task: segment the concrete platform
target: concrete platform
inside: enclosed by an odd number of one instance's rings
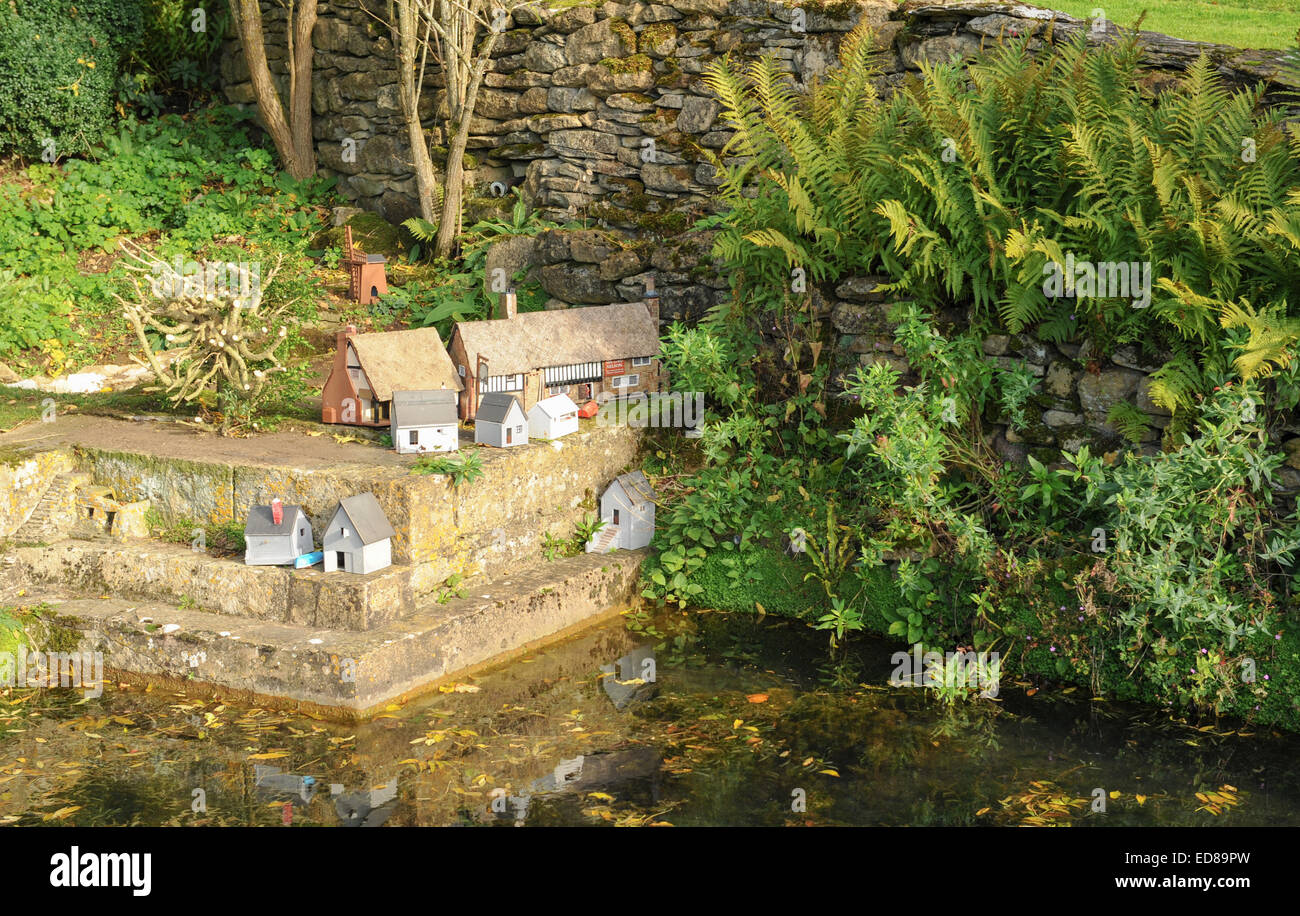
[[[58,624],[80,632],[83,651],[103,651],[105,670],[116,676],[186,685],[203,684],[262,703],[303,707],[342,717],[363,717],[388,703],[427,691],[443,677],[526,650],[537,642],[587,625],[639,602],[637,578],[645,551],[623,551],[604,555],[589,554],[535,565],[480,587],[466,598],[420,606],[407,618],[364,632],[298,625],[272,620],[237,617],[119,598],[74,597],[57,593],[26,596],[29,601],[47,601]]]

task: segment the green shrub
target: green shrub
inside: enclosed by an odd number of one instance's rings
[[[0,152],[15,152],[33,157],[51,153],[59,157],[82,152],[98,141],[110,123],[119,52],[99,25],[79,19],[44,14],[27,18],[6,6],[0,6]]]

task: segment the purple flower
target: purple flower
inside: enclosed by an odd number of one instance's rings
[[[1267,674],[1266,674],[1263,676],[1264,680],[1269,680],[1270,678],[1271,677]]]
[[[1056,652],[1057,650],[1058,649],[1054,646],[1050,647],[1050,649],[1051,652]]]

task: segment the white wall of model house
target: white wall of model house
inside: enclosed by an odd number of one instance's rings
[[[414,454],[432,452],[445,452],[458,450],[459,446],[458,425],[453,423],[449,424],[418,426],[395,426],[392,433],[394,447],[399,454]]]

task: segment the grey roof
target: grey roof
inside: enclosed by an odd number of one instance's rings
[[[373,494],[368,492],[340,499],[340,506],[346,514],[355,529],[360,540],[366,545],[397,536]]]
[[[459,335],[471,367],[477,366],[478,356],[488,359],[490,373],[494,375],[524,373],[543,368],[633,357],[655,356],[660,348],[658,320],[642,302],[518,313],[514,318],[458,321],[452,335]]]
[[[458,392],[450,389],[409,391],[394,390],[392,398],[392,415],[394,424],[401,427],[454,424],[458,422],[457,406],[458,402]]]
[[[505,422],[510,412],[512,404],[519,405],[518,400],[514,395],[500,392],[486,394],[481,399],[476,414],[477,420],[500,424]]]
[[[273,520],[272,509],[270,505],[255,505],[250,508],[246,519],[245,530],[245,536],[251,536],[285,535],[294,533],[296,518],[300,515],[306,518],[305,514],[299,505],[284,505],[283,520],[281,525],[275,525]]]
[[[641,502],[653,502],[655,497],[655,491],[644,474],[640,470],[619,475],[616,479],[626,492],[630,499]]]

